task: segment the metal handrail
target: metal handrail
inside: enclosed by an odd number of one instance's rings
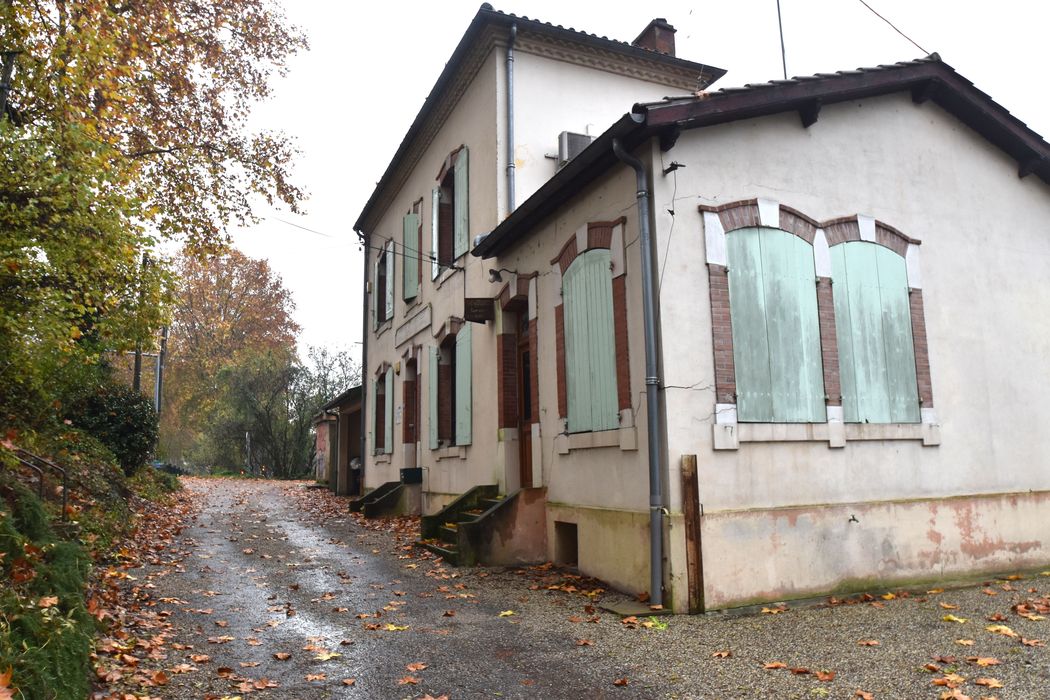
[[[43,501],[44,495],[44,473],[42,469],[14,454],[14,458],[24,466],[36,472],[38,476],[38,495]]]
[[[49,468],[60,473],[62,477],[62,521],[68,520],[67,510],[69,485],[68,480],[68,473],[66,469],[47,459],[19,447],[14,447],[15,452],[35,462],[39,465]],[[16,454],[16,459],[25,464],[27,462]],[[41,477],[41,498],[43,489],[43,477]]]

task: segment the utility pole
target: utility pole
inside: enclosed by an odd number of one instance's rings
[[[140,337],[136,342],[134,357],[133,382],[132,388],[136,393],[141,391],[142,351],[142,342]],[[138,310],[140,314],[144,295],[144,291],[142,287],[143,282],[142,277],[149,263],[148,253],[143,253],[142,258],[142,269],[140,273],[139,284],[139,299]]]
[[[163,326],[161,333],[160,346],[155,365],[155,380],[154,403],[155,410],[158,416],[161,414],[163,374],[166,351],[166,344],[168,337],[168,326]]]

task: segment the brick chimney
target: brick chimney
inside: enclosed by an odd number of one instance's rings
[[[674,37],[676,30],[665,18],[655,18],[632,43],[635,46],[674,56],[675,52],[675,41]]]

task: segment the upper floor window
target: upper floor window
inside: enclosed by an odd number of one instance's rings
[[[834,284],[834,304],[844,421],[858,423],[896,423],[919,422],[920,417],[908,276],[905,258],[891,249],[871,242],[848,241],[831,247],[831,259]]]
[[[466,253],[469,247],[468,162],[468,148],[461,146],[447,157],[437,179],[438,185],[432,193],[432,278],[436,278],[441,272]]]
[[[394,297],[394,258],[393,241],[388,241],[379,252],[375,264],[373,276],[374,301],[373,305],[374,327],[376,328],[393,317]]]
[[[812,246],[794,234],[774,228],[750,227],[732,231],[726,235],[733,355],[736,377],[737,417],[740,422],[826,422],[826,414],[814,265]]]
[[[402,299],[407,302],[416,298],[418,294],[420,267],[419,263],[420,219],[417,203],[412,212],[405,215],[403,221],[403,235],[402,244],[403,256],[402,279]]]

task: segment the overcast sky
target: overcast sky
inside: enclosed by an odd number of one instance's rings
[[[274,82],[274,97],[256,110],[256,125],[288,132],[303,152],[296,168],[297,179],[310,193],[305,216],[263,209],[264,223],[235,233],[235,244],[251,257],[266,257],[295,297],[303,343],[359,351],[361,336],[361,256],[352,225],[481,2],[457,0],[386,3],[336,3],[302,0],[284,3],[290,21],[306,30],[312,49],[292,59],[288,76]],[[1050,136],[1049,81],[1038,72],[1045,66],[1046,27],[1050,25],[1050,3],[1019,0],[978,3],[967,0],[867,0],[871,5],[925,50],[921,51],[868,10],[859,0],[781,0],[789,77],[913,59],[932,51],[1041,135]],[[493,4],[494,9],[631,42],[654,16],[664,17],[677,28],[677,56],[729,70],[714,88],[781,78],[776,0],[670,1],[627,3],[585,1],[515,0]],[[325,234],[310,233],[283,222],[290,222]],[[624,113],[634,101],[625,97]]]

